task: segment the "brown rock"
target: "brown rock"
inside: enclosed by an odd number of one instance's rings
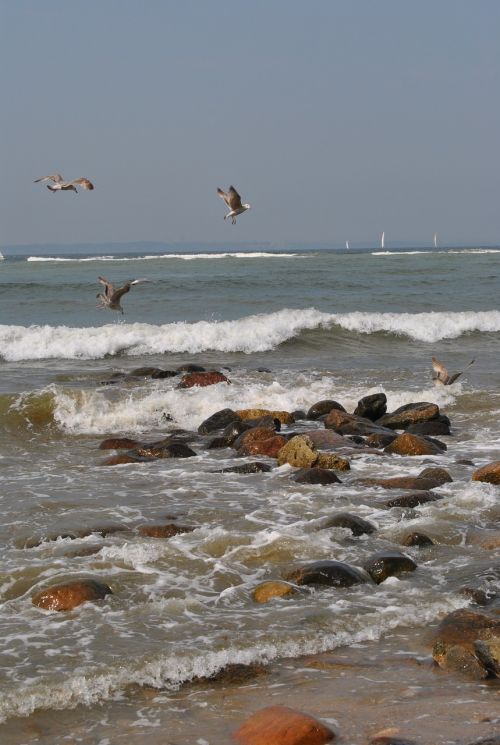
[[[264,462],[254,461],[256,462],[246,463],[236,466],[228,467],[214,472],[217,473],[233,473],[250,474],[264,472],[270,472],[272,469],[270,465]]]
[[[334,408],[327,414],[324,420],[325,428],[330,429],[337,431],[345,425],[357,420],[359,418],[351,414],[349,414],[344,411],[339,410]],[[366,420],[367,423],[371,424],[370,420]]]
[[[317,485],[319,484],[324,485],[336,483],[342,483],[333,470],[315,467],[311,468],[305,468],[301,469],[294,475],[293,480],[298,483],[305,484]]]
[[[312,441],[306,436],[297,435],[287,442],[280,450],[277,455],[278,465],[282,465],[286,463],[299,468],[307,468],[315,464],[318,454]]]
[[[262,455],[274,458],[277,458],[278,453],[286,443],[286,439],[282,436],[278,435],[273,436],[268,438],[244,445],[238,450],[238,454],[241,456]]]
[[[472,475],[472,480],[484,482],[496,485],[500,485],[500,461],[496,461],[488,464],[476,470]]]
[[[435,419],[439,416],[439,408],[435,403],[422,402],[409,404],[400,407],[393,412],[386,414],[377,420],[377,424],[392,429],[404,429],[414,423],[424,421]]]
[[[252,592],[253,600],[258,603],[265,603],[275,597],[281,597],[296,593],[297,589],[293,584],[280,580],[272,580],[263,582],[256,586]]]
[[[367,436],[366,440],[367,444],[372,447],[379,448],[384,448],[392,442],[398,436],[394,433],[390,435],[388,434],[372,433]]]
[[[419,474],[419,478],[433,481],[433,486],[428,488],[436,488],[443,485],[443,484],[452,482],[453,480],[451,476],[445,468],[439,467],[429,467],[422,470]]]
[[[229,384],[230,380],[226,376],[219,372],[215,371],[208,371],[206,372],[196,372],[188,373],[182,377],[178,387],[181,388],[189,388],[197,386],[203,387],[223,382]]]
[[[169,538],[179,534],[190,532],[194,531],[194,527],[180,526],[170,523],[171,524],[159,525],[144,525],[139,527],[138,531],[141,536],[155,538]]]
[[[437,445],[422,437],[405,432],[397,437],[393,442],[386,446],[384,450],[388,453],[409,456],[430,455],[441,454],[442,450]]]
[[[327,415],[332,409],[336,409],[340,411],[345,412],[345,408],[339,403],[333,400],[322,400],[317,402],[310,407],[307,413],[306,418],[312,420],[318,419],[322,416]]]
[[[498,643],[500,639],[500,620],[482,613],[473,612],[465,609],[461,609],[448,614],[440,624],[436,632],[433,650],[433,657],[439,666],[445,669],[462,672],[476,679],[482,679],[491,675],[492,671],[478,652],[477,641]]]
[[[319,468],[336,470],[341,471],[345,471],[350,470],[350,463],[348,459],[332,453],[319,453],[315,466]]]
[[[356,568],[344,562],[327,560],[324,560],[308,564],[293,570],[285,576],[285,579],[300,585],[308,585],[338,587],[349,587],[353,585],[366,582],[367,578]]]
[[[135,451],[130,451],[130,453],[124,453],[113,456],[104,461],[102,465],[110,466],[115,465],[135,463],[146,462],[152,461],[156,459],[152,457],[142,457],[137,454],[131,454]]]
[[[46,610],[61,611],[67,611],[72,609],[87,601],[94,601],[102,599],[108,594],[113,594],[109,586],[99,581],[89,579],[85,580],[75,581],[47,588],[34,595],[32,599],[32,603],[37,606]]]
[[[335,734],[316,719],[308,715],[284,706],[274,706],[261,709],[247,719],[243,724],[233,735],[234,740],[242,745],[322,745],[334,739]]]
[[[128,450],[136,447],[140,444],[138,441],[128,438],[124,438],[117,437],[115,438],[109,438],[102,441],[99,446],[99,449],[126,449]]]
[[[258,419],[264,416],[270,416],[274,419],[278,419],[282,424],[287,425],[292,424],[294,420],[292,414],[286,411],[274,411],[266,409],[260,409],[256,408],[252,409],[237,410],[236,413],[243,421],[250,419]]]
[[[352,534],[356,536],[373,533],[376,529],[374,525],[356,515],[349,513],[337,513],[327,519],[321,527],[323,528],[338,527],[346,528],[351,530]]]
[[[239,421],[239,418],[235,411],[234,411],[229,408],[224,409],[216,412],[200,424],[198,428],[198,433],[204,435],[209,434],[217,430],[222,429],[229,425],[235,421]]]
[[[274,428],[266,427],[255,427],[253,428],[247,429],[240,434],[233,442],[233,447],[238,450],[242,448],[251,448],[256,443],[270,438],[276,435]]]
[[[414,508],[421,504],[423,504],[441,499],[441,497],[429,491],[423,490],[417,490],[417,491],[394,498],[385,503],[387,507],[391,508],[395,507]]]
[[[347,439],[333,430],[329,429],[317,429],[313,430],[308,430],[302,434],[308,437],[316,447],[329,450],[333,450],[341,448],[350,447],[352,448],[352,442]]]
[[[382,551],[369,558],[363,566],[377,584],[381,583],[391,576],[398,576],[404,573],[414,571],[417,567],[414,561],[409,557],[397,551]]]
[[[412,532],[405,537],[402,542],[402,545],[409,547],[415,547],[413,546],[423,547],[427,546],[434,545],[433,541],[426,535],[418,532]]]

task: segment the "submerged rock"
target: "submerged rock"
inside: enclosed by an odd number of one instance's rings
[[[335,734],[318,720],[299,711],[283,706],[271,706],[260,710],[249,717],[233,734],[233,739],[240,745],[323,745],[335,738]]]
[[[246,463],[241,465],[230,467],[225,468],[214,472],[217,473],[236,473],[247,474],[263,472],[269,472],[273,469],[270,465],[265,463],[256,461],[257,462]]]
[[[268,580],[270,581],[265,581],[256,586],[252,592],[252,597],[255,602],[260,603],[264,603],[276,597],[281,597],[296,593],[297,589],[293,584],[280,580]]]
[[[358,536],[375,532],[376,528],[373,524],[354,514],[340,512],[326,519],[322,527],[323,528],[339,527],[349,529],[354,536]]]
[[[417,567],[416,563],[409,557],[397,551],[383,551],[374,555],[367,560],[363,566],[377,584],[384,582],[389,576],[398,576],[404,573],[414,571]]]
[[[32,603],[37,606],[46,610],[61,611],[66,611],[71,610],[85,602],[100,600],[113,592],[108,585],[96,580],[89,579],[85,580],[74,581],[50,587],[36,594],[32,598]]]
[[[215,371],[209,371],[205,372],[198,372],[188,373],[181,378],[178,388],[204,387],[224,382],[228,384],[231,382],[226,376],[219,372]]]
[[[472,480],[484,482],[496,485],[500,485],[500,460],[495,462],[492,462],[476,470],[472,475]]]
[[[285,579],[293,582],[299,585],[324,585],[334,587],[349,587],[353,585],[366,582],[367,578],[356,568],[344,562],[329,560],[323,560],[300,567],[292,571],[285,576]]]
[[[338,483],[341,483],[341,481],[332,470],[316,467],[311,468],[302,468],[294,475],[293,480],[298,483],[303,484],[322,485]]]
[[[413,508],[426,503],[436,501],[443,498],[429,491],[423,490],[418,490],[412,493],[403,495],[389,500],[385,503],[387,507],[391,508],[396,507]]]
[[[434,545],[434,543],[427,535],[417,532],[412,532],[405,537],[402,541],[402,545],[409,547],[413,547],[415,546],[422,547]]]
[[[123,437],[117,437],[113,438],[108,438],[102,441],[99,445],[99,449],[125,449],[129,450],[136,447],[141,444],[137,441],[129,438]]]

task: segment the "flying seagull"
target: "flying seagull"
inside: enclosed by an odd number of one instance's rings
[[[463,373],[465,371],[461,371],[450,375],[447,369],[436,357],[432,357],[432,364],[435,374],[433,377],[435,384],[450,385],[456,381]],[[474,359],[466,366],[465,370],[473,364],[475,360]]]
[[[233,225],[236,223],[236,216],[251,208],[251,204],[242,204],[240,196],[234,187],[230,185],[228,192],[224,192],[221,188],[217,188],[217,193],[224,201],[230,210],[230,212],[224,216],[224,220],[230,217]]]
[[[115,289],[114,285],[102,276],[98,276],[98,280],[105,288],[103,293],[97,293],[96,298],[100,299],[100,304],[96,307],[100,309],[105,308],[112,310],[120,311],[123,315],[124,311],[120,303],[120,299],[124,294],[128,293],[132,285],[150,281],[146,279],[138,279],[126,282],[122,287]]]
[[[58,173],[36,179],[34,183],[50,181],[53,183],[51,184],[47,184],[47,188],[53,193],[60,190],[64,191],[69,190],[78,193],[75,184],[80,186],[86,190],[93,190],[94,186],[92,182],[86,178],[77,178],[69,182],[65,182],[62,176]]]

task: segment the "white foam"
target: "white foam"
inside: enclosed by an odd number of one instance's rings
[[[77,263],[98,261],[115,262],[144,261],[166,259],[178,259],[187,261],[194,260],[207,260],[228,258],[243,259],[268,258],[288,258],[303,257],[303,255],[293,253],[277,252],[272,253],[268,252],[231,252],[208,253],[149,254],[137,256],[120,256],[110,255],[83,257],[78,258],[70,257],[53,257],[31,256],[25,260],[29,262],[73,262]]]

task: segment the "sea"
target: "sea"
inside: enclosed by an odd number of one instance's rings
[[[0,729],[2,744],[127,743],[220,745],[243,716],[238,691],[209,682],[229,665],[293,665],[303,679],[302,660],[337,650],[354,652],[390,643],[395,655],[405,653],[405,641],[438,622],[448,612],[471,605],[464,586],[482,590],[498,614],[500,589],[500,492],[497,486],[470,480],[474,469],[500,458],[500,247],[451,246],[439,249],[351,249],[207,247],[151,251],[146,244],[132,251],[115,246],[78,253],[66,246],[8,254],[0,264]],[[273,468],[267,473],[220,472],[256,458],[239,458],[231,448],[211,449],[197,427],[222,408],[306,411],[319,400],[335,399],[351,413],[362,397],[384,391],[389,411],[413,402],[435,402],[451,420],[452,435],[441,438],[449,448],[442,455],[421,457],[382,456],[360,449],[339,484],[325,486],[296,484],[293,467],[264,458]],[[416,571],[377,585],[360,584],[349,588],[312,588],[263,604],[255,603],[251,592],[263,580],[278,579],[304,563],[333,558],[360,568],[376,550],[401,550],[401,539],[412,530],[428,534],[434,546],[403,549],[419,565]],[[412,509],[386,508],[387,491],[357,484],[359,478],[415,474],[431,464],[445,467],[454,479],[435,491],[443,498]],[[152,443],[179,429],[192,433],[189,443],[197,456],[111,466],[102,465],[111,452],[98,449],[104,437],[129,437]],[[104,600],[59,613],[40,609],[31,603],[35,592],[82,577],[102,580],[113,590]],[[133,373],[144,366],[176,371],[188,363],[223,372],[231,383],[179,389],[180,374],[159,379]],[[145,279],[122,297],[123,314],[98,307],[99,275],[118,285],[132,279]],[[353,513],[375,524],[374,534],[355,537],[345,528],[324,528],[325,520],[338,511]],[[262,698],[286,703],[295,681],[288,667],[287,681],[254,682]],[[194,528],[165,540],[141,536],[139,527],[170,522]],[[432,355],[452,372],[466,370],[452,386],[436,386],[432,378]],[[281,431],[298,433],[324,424],[299,419]],[[487,703],[495,691],[477,682],[476,695]]]

